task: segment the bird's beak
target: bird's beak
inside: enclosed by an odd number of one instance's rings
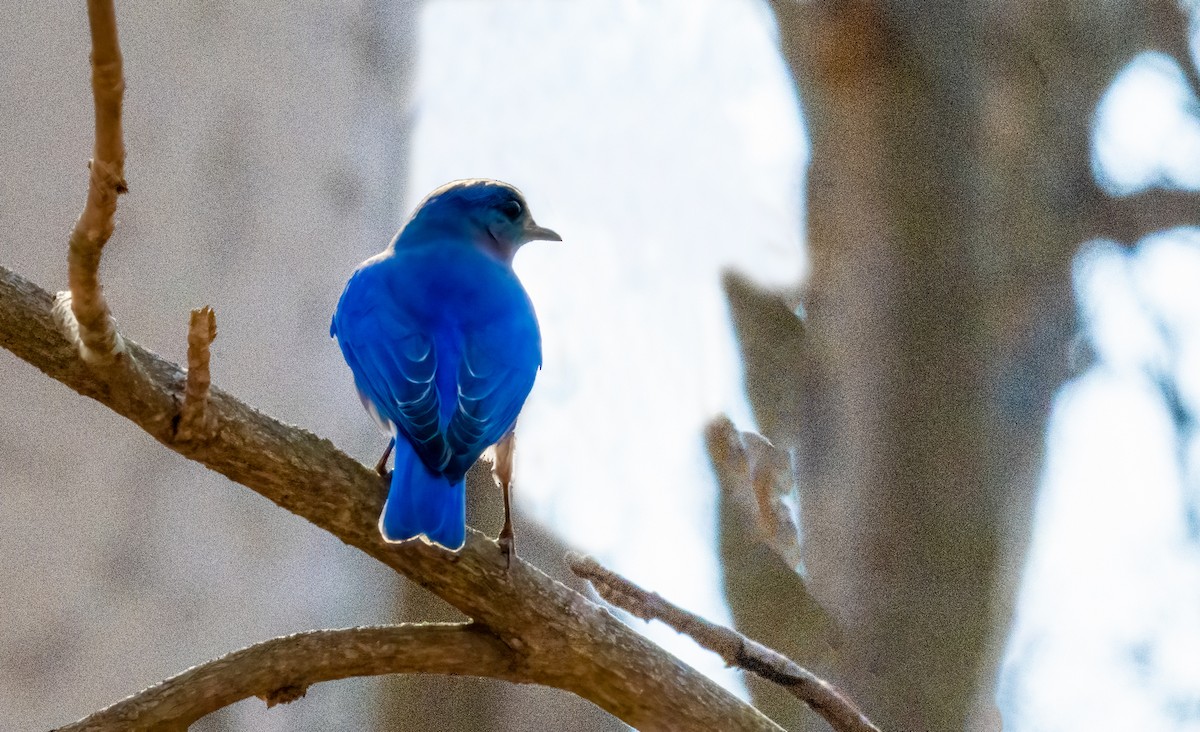
[[[524,233],[526,241],[548,240],[551,241],[562,241],[561,236],[557,233],[549,228],[541,227],[530,221],[524,230]]]

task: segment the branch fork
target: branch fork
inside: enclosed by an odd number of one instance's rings
[[[728,665],[746,670],[783,687],[824,718],[836,732],[880,732],[878,728],[846,697],[835,687],[785,656],[733,630],[708,621],[667,601],[657,593],[648,591],[622,576],[602,566],[594,558],[571,552],[566,559],[571,569],[577,576],[590,582],[604,600],[648,622],[656,619],[694,640],[702,647],[718,654]]]
[[[124,175],[125,151],[122,132],[122,107],[125,84],[113,0],[88,0],[88,12],[92,43],[91,63],[95,121],[94,155],[89,164],[89,183],[86,203],[71,232],[68,253],[68,271],[69,293],[62,293],[56,298],[55,317],[62,331],[75,345],[84,361],[93,366],[110,366],[119,360],[125,349],[102,291],[98,274],[102,251],[113,231],[118,196],[128,190]]]

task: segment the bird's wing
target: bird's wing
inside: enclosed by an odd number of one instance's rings
[[[540,341],[534,320],[513,325],[495,324],[485,332],[466,339],[457,375],[457,404],[446,429],[446,440],[453,455],[448,472],[466,472],[483,451],[500,440],[512,427],[532,387],[541,362]]]
[[[432,340],[418,329],[401,311],[374,303],[360,302],[340,305],[333,323],[333,330],[360,391],[381,415],[407,436],[424,463],[435,472],[444,470],[452,458],[451,450],[439,429],[440,402],[435,380],[438,367],[437,354]]]

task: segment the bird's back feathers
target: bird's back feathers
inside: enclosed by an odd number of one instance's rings
[[[372,259],[354,274],[342,296],[330,330],[336,336],[362,395],[413,444],[415,450],[429,468],[459,479],[484,450],[511,429],[541,363],[540,337],[532,306],[512,271],[466,248],[448,252],[430,249],[392,251],[389,256]]]
[[[517,189],[494,181],[473,180],[449,184],[431,194],[384,252],[366,261],[351,275],[330,323],[365,405],[396,437],[394,472],[389,496],[380,524],[384,537],[397,542],[421,535],[452,550],[462,545],[465,530],[463,478],[482,452],[510,432],[541,365],[540,336],[532,304],[511,267],[512,256],[525,240],[559,238],[557,234],[534,224]]]

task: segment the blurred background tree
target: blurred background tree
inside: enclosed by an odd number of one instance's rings
[[[221,316],[213,373],[219,385],[372,461],[381,443],[360,413],[326,325],[346,273],[383,244],[424,190],[453,176],[506,177],[529,192],[542,220],[576,241],[524,263],[547,330],[548,366],[523,427],[533,433],[518,466],[518,493],[528,484],[521,551],[552,571],[565,544],[600,552],[637,580],[719,620],[728,611],[741,629],[830,675],[887,730],[997,730],[996,678],[1006,729],[1200,728],[1200,680],[1175,650],[1200,647],[1194,464],[1200,332],[1195,240],[1141,237],[1195,221],[1197,149],[1166,143],[1166,163],[1124,179],[1105,156],[1103,106],[1138,106],[1114,96],[1136,69],[1159,68],[1187,113],[1198,103],[1190,15],[1175,3],[664,2],[551,4],[515,0],[262,4],[235,1],[181,10],[122,5],[130,185],[105,262],[107,290],[127,333],[179,360],[180,321],[159,315],[209,301]],[[5,478],[0,565],[0,718],[23,730],[68,721],[197,662],[269,636],[316,627],[453,616],[419,591],[316,529],[163,450],[106,411],[52,384],[5,353],[0,355],[0,470]],[[18,6],[0,30],[2,120],[0,206],[6,263],[49,289],[61,285],[64,235],[80,204],[90,133],[83,8]],[[607,729],[619,726],[583,702],[554,692],[476,680],[361,679],[315,688],[303,703],[266,710],[252,699],[198,724],[199,729]],[[703,486],[699,419],[721,409],[790,453],[795,470],[805,578],[764,546],[747,505]],[[1065,425],[1085,390],[1124,385],[1141,391],[1105,413],[1115,424],[1071,455],[1124,468],[1124,480],[1070,492],[1065,468],[1047,470],[1034,522],[1039,471],[1065,462],[1071,441],[1045,429],[1057,393]],[[1070,608],[1078,625],[1115,603],[1152,620],[1099,627],[1079,643],[1045,604]],[[820,721],[775,691],[751,684],[754,701],[788,729],[821,729]],[[1051,657],[1118,671],[1123,696],[1144,700],[1116,714],[1078,668]],[[1115,567],[1105,549],[1141,559],[1090,584],[1062,582],[1090,564]],[[797,87],[812,152],[803,197],[799,120],[788,82]],[[726,358],[736,331],[753,425]],[[1050,514],[1092,524],[1094,543],[1047,521]],[[1150,536],[1179,536],[1159,554],[1135,551]],[[1157,435],[1139,453],[1115,429]],[[495,533],[496,509],[478,505],[477,526]],[[803,228],[811,268],[802,279],[798,232]],[[1086,338],[1077,340],[1072,264]],[[1165,448],[1174,463],[1150,466]],[[1129,591],[1158,602],[1123,602]]]

